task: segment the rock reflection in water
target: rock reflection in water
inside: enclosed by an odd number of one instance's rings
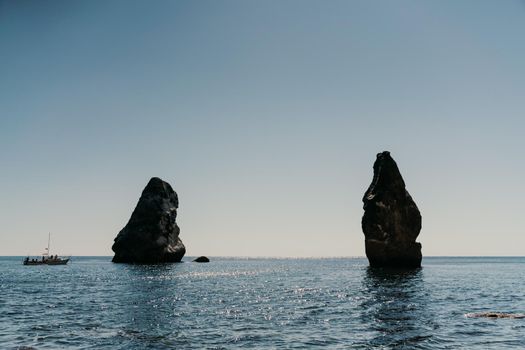
[[[125,323],[119,332],[122,344],[129,348],[134,348],[146,344],[160,348],[167,348],[175,345],[174,340],[180,330],[176,325],[178,318],[173,316],[177,308],[176,303],[179,298],[173,285],[172,277],[175,269],[179,268],[181,264],[161,264],[157,265],[129,265],[124,269],[128,276],[128,283],[125,287],[125,293],[127,297],[127,302],[124,308]]]
[[[422,269],[410,270],[396,270],[381,268],[374,268],[368,267],[363,279],[364,300],[362,304],[362,317],[364,323],[372,325],[373,336],[368,341],[369,345],[375,348],[396,349],[414,349],[425,348],[429,343],[433,343],[433,332],[437,325],[434,320],[429,305],[429,296],[424,286]]]

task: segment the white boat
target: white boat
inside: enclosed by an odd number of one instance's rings
[[[43,253],[41,258],[31,258],[28,255],[23,261],[23,265],[66,265],[69,261],[71,257],[61,257],[57,255],[50,255],[50,234],[49,232],[48,241],[48,245],[46,249],[45,247],[45,252]]]

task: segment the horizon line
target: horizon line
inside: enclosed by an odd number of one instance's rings
[[[225,258],[248,259],[355,259],[368,258],[365,256],[245,256],[223,255],[205,255],[209,258]],[[423,256],[423,259],[428,258],[504,258],[523,258],[525,255],[429,255],[427,256]],[[59,256],[82,257],[106,257],[111,258],[115,255],[75,255],[70,254],[66,255],[59,255]],[[16,257],[39,256],[43,254],[35,254],[31,255],[24,254],[26,255],[0,255],[0,257]],[[185,255],[185,257],[198,257],[203,255]]]

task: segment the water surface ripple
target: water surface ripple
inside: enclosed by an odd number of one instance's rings
[[[269,349],[500,349],[523,348],[525,344],[525,319],[489,319],[464,317],[466,313],[490,311],[525,313],[525,258],[424,258],[422,269],[410,272],[377,270],[368,268],[366,258],[322,259],[257,259],[217,258],[208,264],[189,263],[158,265],[132,265],[112,264],[109,257],[77,258],[68,266],[21,266],[22,257],[2,257],[0,261],[0,348],[17,349],[25,346],[37,349],[223,349],[246,348]]]

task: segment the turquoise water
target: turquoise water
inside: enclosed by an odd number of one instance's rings
[[[486,319],[465,317],[466,313],[488,311],[525,313],[525,258],[424,258],[422,269],[412,272],[390,272],[369,269],[365,258],[322,259],[256,259],[218,258],[207,264],[189,263],[148,266],[112,264],[109,257],[76,257],[68,266],[22,266],[22,257],[1,257],[0,265],[0,349],[16,349],[23,346],[38,349],[223,349],[247,348],[268,349],[505,349],[525,348],[525,319]]]

